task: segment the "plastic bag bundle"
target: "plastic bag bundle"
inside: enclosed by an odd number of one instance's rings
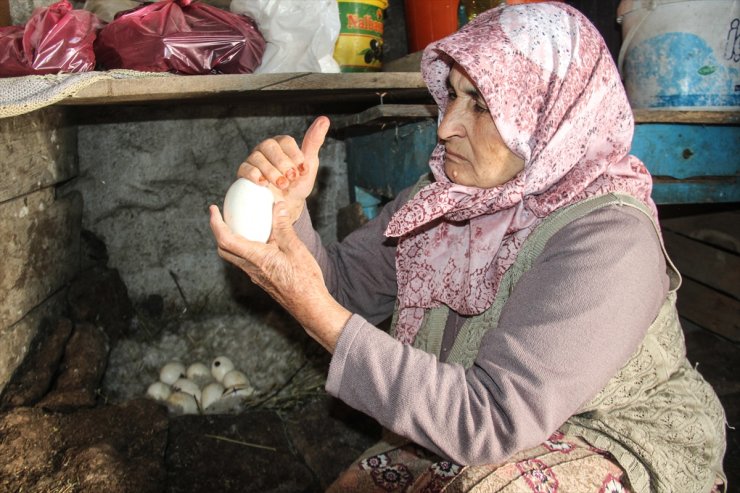
[[[192,0],[164,0],[155,3],[145,4],[135,9],[119,13],[113,21],[101,30],[95,43],[95,50],[98,63],[107,69],[127,69],[156,72],[171,72],[183,74],[236,73],[252,73],[261,62],[265,47],[265,41],[253,19]]]
[[[244,14],[254,18],[267,41],[267,47],[262,63],[256,72],[261,73],[302,72],[322,72],[326,73],[339,72],[340,68],[333,56],[336,42],[340,33],[340,21],[337,0],[231,0],[231,11]]]
[[[0,27],[0,77],[83,72],[95,69],[95,56],[93,46],[97,31],[103,23],[93,14],[84,10],[74,10],[69,0],[62,0],[49,6],[35,9],[29,21],[23,26]]]

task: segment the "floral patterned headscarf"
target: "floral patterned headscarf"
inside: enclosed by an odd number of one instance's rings
[[[399,238],[396,261],[399,290],[399,311],[395,329],[397,340],[413,343],[425,310],[443,304],[463,315],[478,315],[491,306],[501,280],[530,232],[553,211],[592,196],[615,192],[630,194],[656,211],[650,196],[653,181],[641,161],[629,154],[634,128],[632,112],[611,55],[596,28],[577,10],[558,1],[499,7],[485,12],[457,32],[426,47],[422,58],[422,74],[443,116],[448,103],[447,79],[453,63],[459,64],[472,79],[488,107],[497,128],[508,148],[525,160],[524,169],[505,184],[486,189],[453,184],[444,173],[445,147],[438,143],[429,161],[435,181],[422,189],[393,216],[385,235]]]

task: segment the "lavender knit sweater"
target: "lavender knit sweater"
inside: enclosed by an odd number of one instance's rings
[[[382,235],[391,216],[407,199],[408,190],[387,205],[379,216],[341,242],[324,249],[305,212],[295,224],[296,231],[317,259],[329,290],[339,302],[354,313],[342,332],[330,365],[326,391],[378,420],[383,426],[446,458],[462,464],[500,463],[516,452],[541,443],[600,390],[634,353],[664,301],[669,285],[662,248],[648,217],[630,207],[604,207],[568,225],[553,236],[531,269],[520,279],[502,312],[497,330],[487,332],[472,368],[443,362],[465,318],[454,314],[447,321],[440,358],[396,341],[374,326],[392,314],[397,290],[395,271],[395,243]]]

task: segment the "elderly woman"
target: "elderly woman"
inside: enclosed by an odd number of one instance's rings
[[[271,187],[277,198],[272,236],[267,244],[252,243],[231,233],[214,205],[210,221],[222,257],[238,266],[283,305],[332,356],[326,391],[378,420],[390,433],[335,482],[331,491],[566,491],[706,492],[723,490],[724,414],[715,393],[687,361],[674,301],[680,277],[663,250],[649,175],[642,163],[629,153],[634,128],[632,113],[610,54],[596,29],[577,10],[557,2],[501,7],[485,12],[458,32],[425,48],[421,71],[440,110],[439,141],[430,159],[431,173],[387,205],[379,216],[341,242],[324,249],[312,227],[304,204],[314,182],[329,121],[322,116],[308,129],[301,146],[283,135],[259,144],[240,167],[239,175]],[[393,314],[391,336],[373,326]]]

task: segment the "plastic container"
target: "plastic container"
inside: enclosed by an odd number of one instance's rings
[[[342,72],[364,72],[379,71],[382,67],[383,49],[384,11],[388,5],[388,0],[338,0],[340,23],[340,31],[334,51],[334,58],[339,65]]]
[[[405,13],[409,47],[409,54],[422,50],[430,43],[455,32],[458,28],[458,16],[459,0],[405,0]]]
[[[618,58],[618,65],[624,81],[627,94],[633,108],[655,108],[685,110],[726,110],[740,105],[740,0],[621,0],[617,13],[622,26],[623,41]]]

